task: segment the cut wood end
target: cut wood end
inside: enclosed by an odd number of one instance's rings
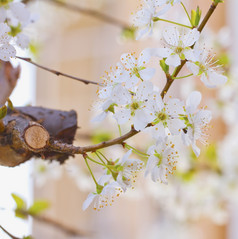
[[[26,130],[24,134],[24,138],[26,143],[31,149],[35,150],[39,150],[44,148],[47,144],[47,141],[48,143],[50,137],[48,131],[43,127],[39,125],[30,125]]]

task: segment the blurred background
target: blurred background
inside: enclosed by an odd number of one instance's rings
[[[0,206],[5,209],[0,210],[0,223],[17,236],[32,234],[34,238],[57,239],[77,238],[49,225],[30,220],[26,222],[15,218],[11,210],[15,205],[10,195],[13,192],[22,196],[29,204],[35,199],[47,199],[52,206],[46,211],[45,216],[66,226],[81,231],[85,238],[106,239],[132,239],[186,238],[201,239],[213,238],[220,239],[238,239],[238,141],[237,136],[238,96],[237,92],[238,88],[237,68],[238,60],[238,35],[237,20],[238,1],[228,0],[219,5],[203,34],[203,43],[215,53],[229,78],[227,85],[215,90],[207,90],[199,81],[188,79],[174,83],[169,94],[185,99],[192,90],[197,89],[203,93],[203,103],[212,111],[214,118],[210,132],[209,145],[203,147],[201,156],[196,160],[190,149],[184,149],[178,167],[177,173],[170,181],[168,186],[154,183],[149,179],[145,181],[142,176],[138,181],[135,189],[128,192],[113,205],[99,212],[95,212],[91,208],[82,212],[82,204],[94,187],[93,183],[87,172],[80,156],[70,159],[63,167],[53,163],[49,166],[42,161],[36,159],[13,169],[0,168],[0,185],[1,191]],[[121,28],[75,11],[68,10],[45,1],[39,0],[29,4],[30,8],[39,15],[39,20],[28,32],[32,39],[32,51],[38,63],[81,78],[99,82],[105,71],[116,65],[122,53],[135,52],[140,53],[144,48],[160,46],[161,40],[161,30],[168,24],[156,24],[153,37],[137,41],[130,39],[124,35]],[[78,129],[75,145],[87,145],[95,142],[105,133],[116,132],[117,124],[111,120],[99,125],[90,124],[90,119],[95,115],[97,86],[85,85],[69,79],[56,76],[22,63],[22,76],[11,98],[15,106],[28,104],[63,110],[76,110],[78,114]],[[132,15],[138,8],[140,3],[136,0],[67,0],[66,2],[98,11],[130,24]],[[204,16],[210,5],[210,0],[183,1],[189,10],[200,6]],[[181,22],[187,21],[180,5],[170,10],[165,18]],[[131,144],[145,150],[151,141],[143,136],[139,136],[132,139]],[[106,153],[113,156],[123,155],[121,147],[112,147]],[[162,77],[156,84],[161,88],[166,80]],[[0,232],[1,239],[8,237]],[[155,66],[158,62],[150,63]],[[93,136],[98,135],[97,139]]]

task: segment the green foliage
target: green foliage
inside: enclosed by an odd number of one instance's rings
[[[160,65],[162,69],[166,74],[169,73],[169,66],[166,64],[164,59],[162,60],[160,60]]]
[[[4,106],[0,108],[0,120],[4,118],[7,114],[7,106],[4,105]]]
[[[226,66],[230,66],[230,64],[231,64],[229,55],[225,52],[221,54],[220,53],[219,58],[217,64],[219,64],[223,66],[223,67]]]
[[[102,142],[107,141],[112,139],[113,137],[112,133],[108,132],[99,132],[95,133],[92,137],[92,142],[96,144]]]
[[[216,4],[223,3],[225,1],[221,0],[214,0],[212,1]]]
[[[136,28],[132,27],[128,28],[124,28],[121,33],[121,37],[126,40],[135,40],[135,38]]]
[[[27,218],[27,215],[22,212],[25,212],[27,208],[27,206],[25,200],[23,199],[19,196],[13,193],[11,194],[16,204],[15,215],[15,216],[20,218],[25,219]]]
[[[199,7],[199,5],[196,10],[197,11],[193,10],[191,12],[191,22],[194,27],[197,27],[199,24],[201,17],[202,12]]]
[[[42,200],[38,200],[40,201],[35,201],[32,206],[28,209],[28,213],[31,215],[37,215],[41,213],[43,211],[49,208],[50,205],[48,201]]]
[[[0,0],[0,7],[5,6],[3,5],[8,5],[9,3],[13,1],[14,0]]]
[[[33,237],[31,236],[27,236],[25,237],[24,235],[23,239],[33,239]]]
[[[31,41],[29,45],[29,50],[31,54],[35,57],[37,57],[39,54],[40,48],[41,48],[39,43],[35,41]]]
[[[12,197],[14,200],[16,204],[15,212],[15,216],[23,219],[27,219],[28,215],[30,215],[34,216],[39,214],[43,211],[49,208],[49,202],[48,202],[44,200],[40,200],[36,201],[28,208],[27,209],[27,205],[24,199],[23,199],[19,196],[13,193],[12,192]]]

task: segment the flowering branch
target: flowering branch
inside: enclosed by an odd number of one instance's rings
[[[94,152],[97,150],[108,147],[113,145],[122,144],[124,143],[124,141],[134,136],[140,132],[132,127],[130,131],[122,136],[119,137],[111,140],[102,142],[98,144],[82,147],[77,147],[70,144],[62,143],[58,141],[52,140],[47,147],[51,150],[56,152],[67,153],[76,154],[80,154],[84,155],[87,152]],[[179,66],[177,67],[172,75],[168,73],[166,74],[167,78],[167,81],[161,93],[162,100],[164,98],[174,81],[184,66],[187,60],[183,60]],[[198,29],[201,32],[217,6],[219,4],[213,3],[210,8],[204,19]],[[147,127],[149,127],[153,126],[153,124],[148,124]]]
[[[39,68],[45,70],[54,74],[58,76],[60,76],[60,75],[65,77],[73,79],[83,83],[87,85],[89,84],[100,85],[100,83],[79,78],[68,74],[57,71],[41,65],[32,61],[31,58],[20,57],[16,56],[16,58],[27,62],[33,65],[34,65]]]

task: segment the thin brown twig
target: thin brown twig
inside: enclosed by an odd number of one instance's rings
[[[85,236],[86,234],[87,233],[78,230],[74,228],[70,227],[55,220],[51,218],[44,216],[32,214],[25,210],[18,210],[20,214],[21,214],[27,217],[29,216],[36,220],[36,221],[47,224],[48,225],[52,226],[59,230],[60,230],[65,233],[69,235],[70,236]],[[16,239],[18,239],[17,237]]]
[[[0,225],[0,229],[6,234],[13,239],[22,239],[13,235],[9,232],[3,227]]]
[[[60,7],[76,12],[93,17],[107,23],[118,27],[122,29],[131,29],[131,27],[126,23],[113,17],[100,12],[92,9],[81,7],[80,6],[69,3],[64,2],[59,0],[43,0],[46,2],[57,5]]]
[[[30,215],[31,216],[37,221],[41,222],[54,227],[59,230],[60,230],[65,233],[71,236],[81,236],[81,237],[86,235],[86,233],[84,233],[74,228],[67,226],[66,225],[52,219],[44,216]]]
[[[96,82],[83,79],[77,77],[64,73],[60,72],[56,70],[51,69],[47,67],[41,65],[32,61],[31,58],[22,57],[16,56],[16,58],[27,62],[33,65],[34,65],[39,68],[47,71],[58,76],[62,76],[76,80],[85,84],[88,85],[88,84],[101,85],[101,84]]]

